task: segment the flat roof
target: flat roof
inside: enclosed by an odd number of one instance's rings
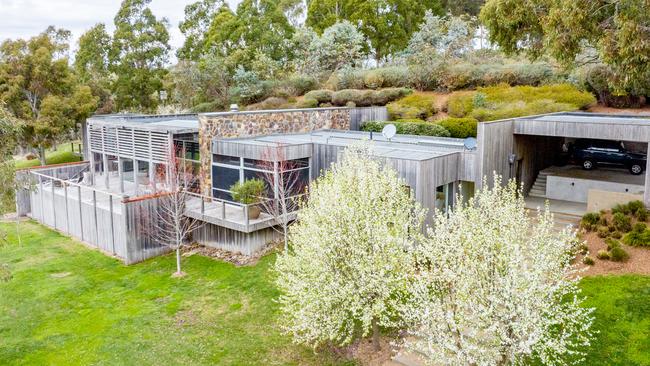
[[[459,152],[468,151],[464,145],[464,139],[408,135],[397,135],[389,141],[380,133],[372,133],[372,139],[376,156],[396,159],[413,160],[427,160],[441,156]],[[296,145],[308,143],[312,143],[345,147],[364,140],[370,140],[371,135],[369,132],[336,130],[317,130],[307,133],[285,134],[279,134],[223,139],[215,139],[215,142],[223,141],[262,146],[275,146],[279,144]]]
[[[518,121],[544,121],[555,122],[578,123],[610,124],[612,123],[621,124],[644,125],[650,125],[650,115],[640,114],[609,114],[582,112],[561,112],[557,113],[527,117],[519,117],[514,119]]]
[[[101,115],[91,116],[87,121],[92,125],[106,125],[114,127],[127,127],[142,130],[172,133],[178,134],[181,133],[193,133],[198,132],[199,127],[198,114],[155,115],[142,115],[120,114],[114,114],[112,115]]]

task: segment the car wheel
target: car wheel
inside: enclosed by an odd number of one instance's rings
[[[643,168],[642,167],[640,164],[634,164],[629,167],[630,172],[634,175],[639,175],[643,172]]]
[[[590,160],[586,159],[588,160],[583,160],[582,165],[583,169],[588,170],[592,170],[595,166],[594,162]]]

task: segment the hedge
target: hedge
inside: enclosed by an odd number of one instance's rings
[[[380,106],[406,96],[413,92],[409,89],[403,88],[390,88],[379,90],[357,89],[345,89],[334,92],[331,92],[331,104],[339,106],[345,106],[352,102],[355,106],[360,107],[375,105]],[[305,98],[315,99],[322,103],[327,103],[326,96],[329,91],[321,90],[309,92],[305,96]]]
[[[444,137],[450,137],[450,133],[443,127],[439,124],[421,121],[396,121],[392,122],[386,121],[369,121],[362,124],[361,129],[362,131],[373,132],[381,132],[385,125],[390,124],[394,124],[398,134],[431,136]]]
[[[477,127],[478,121],[473,118],[455,118],[451,117],[447,118],[435,122],[447,130],[448,130],[451,136],[457,138],[477,137]]]
[[[330,90],[322,89],[318,89],[320,90],[314,90],[307,92],[304,96],[305,99],[311,99],[315,100],[319,103],[327,103],[331,102],[333,92]]]

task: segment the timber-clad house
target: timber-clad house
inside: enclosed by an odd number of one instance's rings
[[[429,211],[427,220],[452,208],[459,197],[466,199],[484,184],[492,185],[493,172],[518,181],[533,206],[548,198],[551,204],[576,214],[637,198],[650,203],[648,170],[636,177],[614,167],[586,171],[558,159],[566,152],[564,147],[577,139],[598,139],[621,141],[630,148],[646,154],[650,137],[650,117],[569,113],[558,113],[479,123],[475,145],[461,139],[400,135],[387,139],[380,134],[358,131],[363,121],[388,119],[385,107],[366,108],[327,108],[150,116],[146,115],[119,115],[93,116],[86,121],[83,131],[84,162],[40,167],[19,171],[19,179],[29,178],[34,184],[17,192],[17,211],[131,264],[164,253],[166,248],[144,233],[150,232],[152,223],[142,217],[151,217],[159,192],[165,189],[166,174],[172,153],[187,163],[199,181],[189,200],[186,214],[205,223],[192,236],[192,240],[204,245],[250,255],[278,237],[275,217],[265,210],[255,219],[249,213],[253,205],[235,202],[229,189],[233,184],[266,174],[278,174],[279,159],[290,161],[303,185],[316,178],[338,159],[343,148],[362,140],[372,140],[374,154],[397,171],[418,202]],[[276,189],[274,195],[265,199],[278,199]]]

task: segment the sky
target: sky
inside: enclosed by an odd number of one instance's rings
[[[102,22],[106,24],[110,32],[114,31],[113,18],[119,8],[121,0],[0,0],[0,42],[6,39],[27,38],[36,35],[46,29],[50,25],[70,30],[72,34],[71,47],[76,50],[78,37],[95,24]],[[166,17],[170,24],[170,44],[174,50],[182,45],[184,39],[178,28],[178,23],[183,19],[185,6],[197,0],[152,0],[150,6],[157,18]],[[227,0],[230,6],[234,8],[240,0]]]

